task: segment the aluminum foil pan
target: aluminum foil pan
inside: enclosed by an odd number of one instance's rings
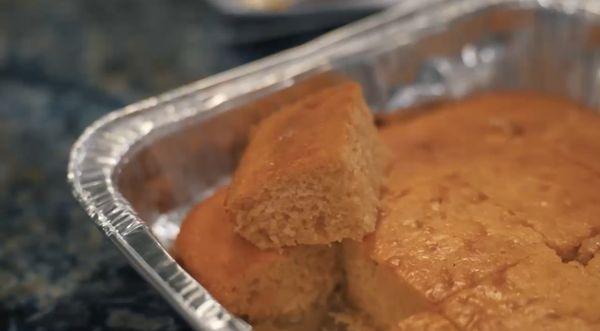
[[[132,105],[103,117],[88,128],[73,147],[68,172],[74,194],[94,221],[147,280],[152,283],[188,322],[197,330],[244,330],[250,326],[223,309],[169,254],[170,245],[177,232],[182,216],[194,204],[229,177],[246,142],[247,133],[252,125],[281,105],[296,99],[308,91],[334,83],[341,76],[349,76],[362,84],[369,104],[378,113],[393,112],[419,103],[446,98],[459,98],[477,91],[497,89],[529,89],[564,95],[596,108],[600,107],[600,1],[558,0],[465,0],[447,1],[404,1],[400,6],[326,35],[308,44]]]

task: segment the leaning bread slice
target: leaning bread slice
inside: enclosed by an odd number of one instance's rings
[[[225,189],[221,189],[213,196],[195,207],[184,221],[175,245],[176,255],[186,270],[195,278],[221,303],[233,313],[246,318],[259,329],[268,330],[275,328],[282,330],[304,329],[307,325],[317,326],[325,315],[327,300],[339,277],[334,249],[326,246],[297,247],[275,251],[262,251],[233,232],[233,224],[224,210]]]
[[[374,230],[377,206],[385,163],[386,152],[379,140],[372,116],[364,101],[359,84],[345,82],[312,94],[263,120],[256,129],[236,171],[226,203],[226,207],[235,220],[237,232],[260,248],[270,248],[308,244],[327,244],[347,238],[360,239],[366,234]]]

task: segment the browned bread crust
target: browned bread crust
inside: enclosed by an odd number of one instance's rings
[[[237,232],[260,248],[268,248],[309,244],[327,244],[349,238],[358,240],[375,228],[378,201],[385,163],[385,151],[378,138],[371,113],[364,102],[360,87],[354,83],[346,82],[310,95],[263,120],[256,129],[237,169],[226,202],[226,208],[234,219]]]
[[[183,223],[175,245],[176,254],[187,271],[194,277],[221,303],[232,312],[262,325],[283,325],[287,320],[298,321],[305,315],[315,318],[314,309],[324,311],[327,299],[339,279],[335,250],[324,246],[297,247],[278,251],[269,250],[265,251],[260,250],[233,231],[233,224],[224,209],[225,189],[221,189],[213,196],[197,205],[188,215]]]
[[[600,310],[590,308],[600,306],[597,245],[600,226],[600,179],[597,169],[600,162],[600,117],[567,100],[533,93],[496,92],[446,104],[427,114],[388,125],[379,133],[393,152],[394,161],[381,203],[382,213],[376,231],[360,244],[346,242],[344,252],[349,297],[353,304],[368,312],[380,329],[393,330],[398,324],[417,328],[415,310],[428,323],[441,318],[462,330],[594,330],[600,327]]]

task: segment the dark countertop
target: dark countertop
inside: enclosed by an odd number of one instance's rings
[[[173,88],[265,55],[310,38],[303,36],[256,45],[226,46],[222,44],[217,15],[200,0],[153,1],[133,0],[74,0],[54,1],[20,0],[0,2],[0,330],[188,330],[187,326],[159,295],[145,283],[95,227],[72,197],[66,181],[66,167],[70,146],[86,126],[103,114],[136,100]]]

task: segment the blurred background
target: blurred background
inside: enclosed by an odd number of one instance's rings
[[[389,5],[391,1],[365,0],[280,1],[268,0],[174,0],[170,1],[116,0],[0,0],[0,330],[146,330],[188,330],[187,326],[157,293],[145,283],[95,227],[72,197],[66,182],[66,167],[70,147],[86,126],[99,117],[119,107],[307,41],[335,27],[377,11]]]

